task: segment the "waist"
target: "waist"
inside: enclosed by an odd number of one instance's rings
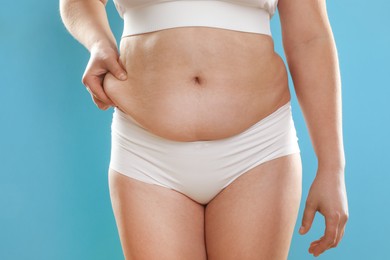
[[[128,80],[120,81],[110,74],[106,75],[104,81],[105,92],[120,109],[130,115],[146,129],[165,138],[175,140],[207,140],[218,139],[238,133],[270,113],[276,108],[289,100],[289,92],[286,69],[283,60],[274,51],[272,38],[265,35],[238,32],[202,27],[192,28],[186,27],[123,38],[120,45],[120,59],[128,74]]]
[[[127,114],[132,116],[142,127],[155,134],[168,139],[181,141],[202,140],[214,140],[229,137],[242,131],[269,114],[290,99],[287,76],[281,65],[274,65],[275,69],[269,70],[256,77],[254,69],[244,69],[223,73],[218,70],[203,73],[167,66],[168,69],[161,67],[162,72],[150,70],[145,71],[136,69],[129,73],[129,80],[125,82],[120,81],[110,74],[106,75],[104,82],[105,92],[118,107]],[[269,74],[274,76],[271,80],[268,76]]]
[[[124,27],[122,37],[177,27],[199,26],[204,27],[211,27],[238,31],[261,34],[271,35],[270,24],[270,15],[266,10],[252,6],[240,5],[227,2],[217,1],[189,0],[187,1],[170,1],[144,5],[128,8],[124,8],[123,16],[124,22]]]

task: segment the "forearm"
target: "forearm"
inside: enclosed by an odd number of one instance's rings
[[[105,6],[103,2],[99,0],[60,0],[60,12],[63,23],[71,35],[89,50],[98,44],[108,45],[113,48],[117,47],[115,38],[110,28],[105,9]]]
[[[337,52],[332,33],[328,33],[323,37],[318,37],[296,46],[292,49],[286,51],[286,55],[293,81],[296,94],[307,125],[314,149],[318,159],[319,168],[333,171],[342,172],[345,166],[345,162],[342,131],[342,115],[341,84]]]

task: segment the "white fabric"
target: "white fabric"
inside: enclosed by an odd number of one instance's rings
[[[251,169],[267,161],[290,154],[300,152],[294,124],[292,117],[290,101],[266,117],[244,131],[229,138],[207,141],[182,142],[165,139],[148,131],[136,123],[132,117],[115,107],[111,129],[112,138],[110,168],[126,176],[148,183],[158,185],[175,190],[202,204],[206,204],[237,178]]]
[[[124,19],[124,28],[122,37],[155,31],[177,27],[194,26],[199,26],[212,27],[232,30],[271,35],[270,26],[270,20],[276,10],[278,0],[113,0],[120,16]]]

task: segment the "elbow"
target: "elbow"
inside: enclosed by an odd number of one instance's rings
[[[297,48],[300,48],[309,46],[317,43],[326,41],[333,40],[333,36],[332,33],[326,32],[322,33],[319,33],[315,34],[305,37],[301,37],[298,39],[283,40],[283,46],[286,51],[293,50]]]
[[[72,7],[71,0],[60,0],[59,3],[59,13],[62,21],[67,28],[69,30],[68,25],[72,19],[71,18],[72,15],[71,14]]]
[[[59,0],[59,4],[60,10],[61,13],[65,11],[71,7],[73,5],[77,3],[87,2],[84,0]],[[93,2],[101,2],[105,7],[108,1],[109,0],[88,0],[86,1]]]
[[[66,18],[66,14],[68,7],[68,2],[70,1],[66,0],[59,0],[59,12],[62,22],[66,23],[65,22]]]
[[[71,6],[72,2],[72,0],[59,0],[59,9],[61,17],[64,18],[66,15]]]
[[[75,1],[73,0],[59,0],[59,4],[60,10],[64,10],[65,9],[73,2]]]

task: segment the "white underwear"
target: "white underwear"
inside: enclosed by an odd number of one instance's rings
[[[110,168],[124,175],[146,183],[158,185],[175,190],[201,204],[207,204],[220,192],[237,178],[260,164],[282,156],[300,152],[298,141],[292,115],[290,101],[274,112],[237,135],[222,139],[207,141],[196,141],[184,142],[165,139],[146,130],[136,123],[132,117],[115,108],[111,128],[112,135]]]

